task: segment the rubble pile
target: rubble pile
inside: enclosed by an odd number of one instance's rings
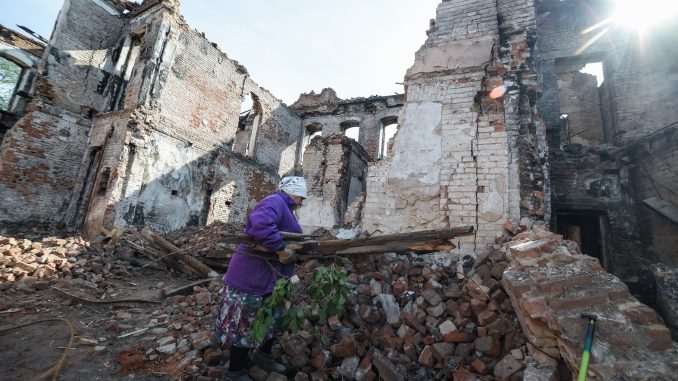
[[[228,258],[238,244],[229,244],[221,242],[224,233],[242,233],[242,226],[237,226],[229,223],[216,221],[209,225],[200,227],[196,226],[185,227],[166,234],[165,238],[174,243],[178,247],[182,249],[190,249],[190,254],[202,257],[215,258]]]
[[[465,274],[458,274],[451,265],[445,267],[434,264],[425,256],[388,254],[374,257],[377,262],[369,266],[346,264],[351,293],[342,316],[331,316],[322,321],[307,321],[299,332],[285,332],[279,343],[274,346],[274,354],[290,370],[287,375],[268,374],[255,366],[250,369],[250,376],[257,380],[293,378],[299,380],[324,380],[331,379],[364,380],[445,379],[472,380],[472,374],[491,375],[508,380],[522,380],[524,364],[529,363],[524,340],[507,296],[502,289],[500,281],[507,264],[501,251],[494,251]],[[118,358],[124,369],[160,370],[173,376],[197,374],[199,380],[216,380],[223,376],[229,353],[218,347],[212,335],[213,320],[219,304],[221,281],[214,280],[207,288],[195,287],[192,295],[168,297],[160,309],[144,316],[128,316],[130,324],[118,320],[109,327],[121,333],[131,332],[140,337],[136,344],[119,354]],[[297,267],[297,274],[303,281],[297,288],[302,291],[320,262],[310,259]]]
[[[329,379],[368,380],[379,378],[386,380],[470,379],[470,374],[491,375],[504,379],[521,380],[525,357],[524,340],[507,296],[502,289],[500,280],[507,265],[501,252],[495,251],[466,274],[457,273],[454,266],[438,266],[427,260],[427,256],[389,255],[375,257],[378,271],[350,272],[349,279],[353,289],[343,316],[332,316],[314,325],[308,323],[303,330],[295,334],[288,333],[281,341],[281,359],[288,367],[298,369],[296,379],[325,380]],[[298,273],[302,278],[307,277],[317,263],[309,260]],[[320,340],[312,334],[313,327],[319,327],[322,333]]]
[[[38,240],[20,239],[0,236],[0,288],[12,290],[15,285],[20,288],[46,288],[50,281],[59,279],[80,278],[97,288],[107,288],[106,278],[110,276],[124,276],[129,274],[125,265],[118,261],[108,260],[96,255],[88,242],[79,237],[70,237],[66,238],[48,237]]]

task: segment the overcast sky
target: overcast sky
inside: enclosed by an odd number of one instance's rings
[[[301,92],[318,91],[325,87],[333,87],[341,98],[402,93],[403,87],[395,82],[402,82],[406,69],[412,65],[415,51],[424,43],[430,19],[435,17],[435,9],[440,0],[182,0],[181,12],[192,27],[204,33],[210,41],[217,43],[222,51],[245,66],[255,81],[289,104],[293,103]],[[61,4],[62,0],[3,0],[3,9],[0,13],[0,24],[16,29],[16,24],[25,25],[48,39]]]

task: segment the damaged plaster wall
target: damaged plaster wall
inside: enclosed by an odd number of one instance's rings
[[[533,121],[534,96],[536,92],[536,77],[526,63],[529,57],[528,30],[535,28],[531,2],[501,2],[479,1],[444,1],[438,7],[436,20],[428,32],[429,38],[416,55],[415,62],[406,75],[406,102],[400,117],[401,127],[396,135],[393,157],[369,166],[366,203],[364,210],[364,227],[367,231],[387,233],[465,225],[476,227],[475,236],[458,239],[459,251],[466,254],[482,252],[491,246],[506,218],[528,216],[543,218],[545,189],[543,161],[530,159],[546,151],[544,138],[538,148],[538,129]],[[522,192],[520,174],[529,170],[537,174],[527,185],[529,192]],[[491,90],[504,86],[505,98],[490,98]]]

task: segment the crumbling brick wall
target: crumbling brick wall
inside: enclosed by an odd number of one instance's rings
[[[678,142],[675,131],[667,131],[642,144],[637,144],[629,149],[637,164],[631,172],[631,180],[635,186],[638,198],[639,226],[644,249],[642,253],[644,258],[650,262],[660,262],[678,269],[678,222],[657,210],[655,202],[668,206],[668,210],[663,213],[670,213],[678,207],[678,173],[676,169],[678,165]]]
[[[601,260],[605,267],[631,285],[635,292],[642,292],[648,282],[645,278],[648,261],[660,259],[652,246],[652,240],[671,232],[664,230],[667,225],[658,221],[641,201],[655,193],[648,178],[657,177],[662,168],[648,158],[649,154],[629,156],[628,147],[643,141],[650,135],[678,120],[678,109],[667,104],[667,100],[676,96],[676,87],[666,80],[676,71],[674,51],[668,52],[648,40],[642,49],[634,32],[617,26],[599,39],[588,43],[597,32],[586,34],[580,32],[605,18],[610,11],[600,4],[584,5],[580,2],[547,0],[538,3],[536,59],[540,77],[541,92],[538,100],[540,112],[548,132],[554,212],[569,210],[584,213],[599,213],[608,224],[607,236],[601,238],[606,243],[609,254]],[[593,91],[571,90],[580,88],[580,79],[586,78],[593,86],[593,79],[577,71],[589,62],[601,62],[604,70],[604,82],[598,90],[599,110],[594,106],[596,95]],[[567,147],[560,117],[560,113],[567,113],[570,120],[579,126],[585,141],[571,139],[572,143],[600,144],[596,151],[576,146]],[[576,93],[577,101],[582,107],[573,107],[567,100],[569,92]],[[638,167],[628,164],[634,161],[640,160]],[[552,220],[554,229],[558,220],[557,216]],[[585,136],[594,131],[596,136]]]
[[[27,223],[63,223],[80,168],[72,162],[78,163],[85,153],[92,114],[89,110],[102,111],[108,97],[96,91],[99,82],[107,75],[105,70],[107,59],[125,23],[123,19],[112,13],[114,9],[90,0],[69,0],[64,3],[42,66],[43,75],[36,80],[36,98],[28,107],[27,114],[8,131],[0,148],[2,159],[0,163],[0,192],[3,196],[3,204],[0,208],[0,221]]]
[[[255,164],[253,160],[244,158],[240,155],[236,155],[228,151],[222,151],[209,169],[214,174],[210,184],[210,195],[209,210],[206,222],[223,221],[239,225],[244,225],[248,214],[257,202],[275,191],[279,180],[278,174],[268,168]]]
[[[529,2],[479,1],[445,1],[438,6],[436,22],[428,32],[429,38],[417,54],[414,65],[406,75],[406,101],[401,117],[401,127],[396,136],[393,157],[369,167],[364,226],[368,231],[392,232],[417,229],[427,229],[461,225],[473,225],[477,230],[475,236],[458,240],[463,253],[481,252],[491,245],[505,220],[510,217],[533,216],[543,219],[545,186],[543,161],[539,159],[546,150],[544,137],[539,138],[539,129],[534,118],[536,76],[531,68],[529,39],[534,28],[533,5]],[[493,89],[501,90],[503,85],[502,97],[489,97]]]
[[[601,108],[596,77],[592,75],[576,71],[558,74],[558,86],[560,113],[568,116],[560,118],[567,121],[567,131],[563,131],[560,139],[570,143],[577,143],[589,146],[595,146],[605,141],[603,127]]]
[[[245,68],[229,58],[199,33],[189,28],[177,13],[177,5],[166,1],[147,2],[124,14],[122,4],[88,0],[70,0],[65,3],[49,47],[50,54],[45,65],[48,76],[39,78],[36,94],[41,100],[5,139],[0,175],[8,179],[0,184],[9,202],[4,204],[0,219],[16,222],[62,222],[77,228],[83,227],[87,236],[97,235],[101,226],[126,225],[147,226],[163,231],[214,220],[227,215],[229,219],[246,213],[254,199],[235,198],[232,215],[223,210],[228,205],[211,205],[226,196],[221,191],[228,177],[243,176],[243,191],[254,196],[272,191],[279,175],[295,172],[300,155],[301,119],[283,105],[281,101],[251,80]],[[243,98],[256,96],[261,116],[257,131],[253,136],[252,159],[228,156],[236,135]]]
[[[307,182],[309,196],[297,213],[300,224],[306,227],[323,227],[328,229],[340,226],[348,207],[360,192],[365,191],[366,171],[370,158],[366,151],[356,141],[336,133],[328,137],[315,137],[304,154],[303,175]]]

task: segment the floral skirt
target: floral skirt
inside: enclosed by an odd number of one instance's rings
[[[258,348],[262,343],[257,341],[249,331],[250,327],[256,316],[257,312],[263,304],[264,297],[253,295],[225,286],[222,300],[215,323],[215,328],[218,340],[223,344],[228,344],[234,346],[249,348]],[[262,342],[265,342],[281,330],[282,314],[282,310],[274,312],[274,324]]]

